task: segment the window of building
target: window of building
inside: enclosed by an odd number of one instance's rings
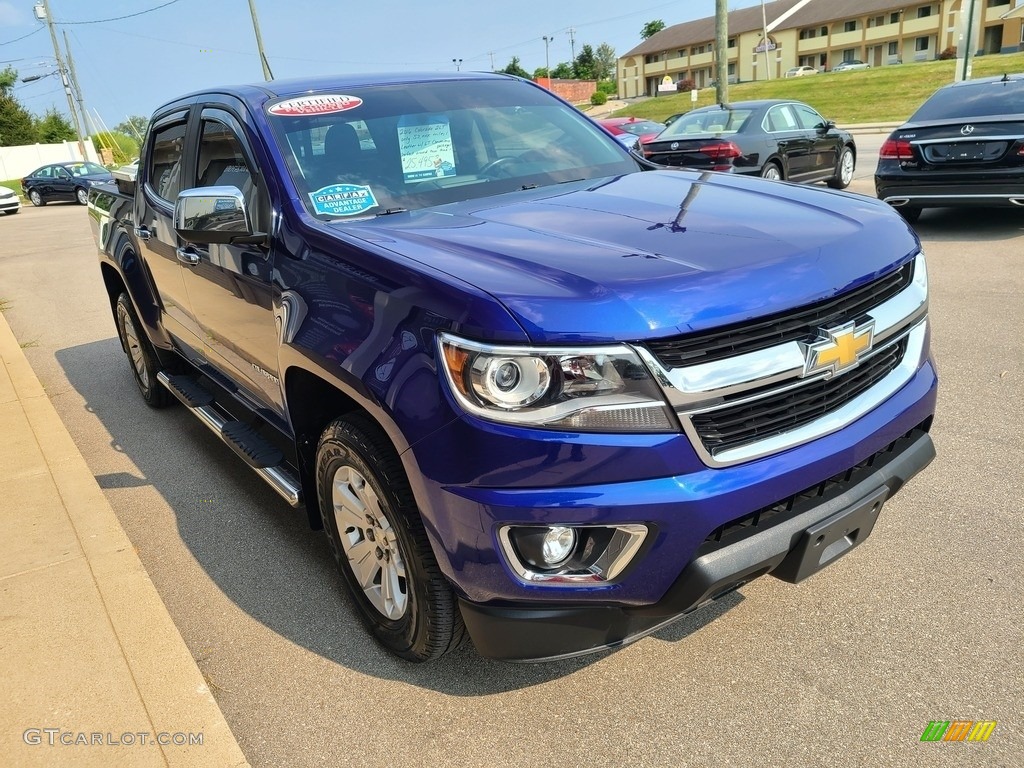
[[[844,32],[853,32],[857,30],[857,20],[851,20],[844,23]]]
[[[888,43],[888,56],[894,56],[898,55],[898,41],[892,41]]]
[[[727,47],[730,48],[735,48],[736,46],[736,39],[734,38],[730,38],[727,43]]]
[[[900,12],[894,12],[890,14],[890,23],[895,24],[899,23],[900,19]]]
[[[933,8],[930,4],[926,6],[922,6],[917,9],[917,18],[925,18],[931,16]]]
[[[915,40],[915,50],[919,52],[928,50],[930,46],[930,38],[926,36],[921,37],[917,37]]]
[[[677,52],[677,57],[681,58],[686,57],[687,53],[686,49],[682,49]]]
[[[645,63],[650,64],[659,62],[661,59],[661,54],[649,54],[645,56]]]
[[[856,49],[846,49],[842,51],[842,60],[843,62],[855,60],[857,52]]]
[[[828,27],[826,26],[822,26],[819,31],[820,36],[824,37],[828,36]]]
[[[1010,4],[1010,0],[988,0],[987,7],[1006,6]]]
[[[871,28],[882,26],[885,24],[885,16],[877,16],[869,18],[867,25],[870,29]]]

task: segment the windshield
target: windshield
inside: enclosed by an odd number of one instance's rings
[[[1004,82],[1000,81],[943,88],[931,96],[909,120],[914,122],[999,115],[1024,114],[1024,80],[1011,80]]]
[[[73,175],[77,177],[96,174],[103,174],[107,173],[107,169],[95,163],[87,162],[72,164],[63,166]]]
[[[458,81],[345,89],[345,93],[334,92],[305,95],[270,104],[266,111],[290,174],[308,211],[322,219],[347,220],[477,198],[517,190],[634,172],[639,167],[619,145],[583,116],[539,88],[518,81]]]
[[[665,125],[651,121],[642,121],[638,122],[626,123],[615,126],[626,133],[638,136],[654,133],[658,133],[664,129]]]
[[[659,138],[684,137],[689,134],[718,133],[739,133],[754,111],[750,109],[716,109],[707,111],[693,112],[685,115],[672,123]]]

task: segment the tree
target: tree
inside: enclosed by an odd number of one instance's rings
[[[594,71],[595,77],[599,80],[603,80],[615,77],[617,60],[614,47],[606,43],[601,43],[597,48],[595,52]]]
[[[658,19],[647,22],[641,30],[641,37],[646,40],[664,29],[666,25],[663,20]]]
[[[595,55],[593,49],[589,44],[584,44],[580,53],[573,62],[573,73],[576,79],[587,80],[596,79],[595,68]]]
[[[5,97],[11,96],[13,88],[17,81],[18,72],[9,65],[0,71],[0,96]]]
[[[571,64],[567,62],[561,62],[552,69],[551,76],[555,79],[573,79],[574,75]]]
[[[36,121],[37,140],[42,143],[57,143],[76,140],[77,134],[65,116],[52,108],[46,112],[44,117]]]
[[[13,68],[7,65],[0,73],[0,146],[18,146],[37,143],[37,137],[36,126],[32,116],[13,95],[13,88],[18,79],[18,72]]]
[[[532,78],[535,81],[539,79],[545,79],[549,77],[548,69],[544,67],[539,67],[534,70]]]
[[[499,72],[528,79],[530,78],[529,73],[522,67],[518,57],[513,57],[507,66]]]
[[[114,126],[113,131],[130,136],[140,141],[144,137],[150,120],[146,117],[138,115],[127,116],[126,120]]]

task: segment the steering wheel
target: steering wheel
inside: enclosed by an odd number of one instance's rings
[[[517,162],[517,158],[508,156],[499,158],[486,164],[479,169],[479,175],[488,176],[492,178],[500,178],[501,176],[510,177],[513,175],[509,172],[509,166]],[[499,170],[501,174],[494,173]]]

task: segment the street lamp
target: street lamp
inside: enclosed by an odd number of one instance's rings
[[[463,61],[463,59],[459,58],[453,58],[452,61],[455,66],[457,71],[461,71],[461,65]]]
[[[545,44],[545,67],[550,89],[551,83],[551,75],[549,59],[549,44],[553,41],[554,37],[546,35],[542,38]]]

